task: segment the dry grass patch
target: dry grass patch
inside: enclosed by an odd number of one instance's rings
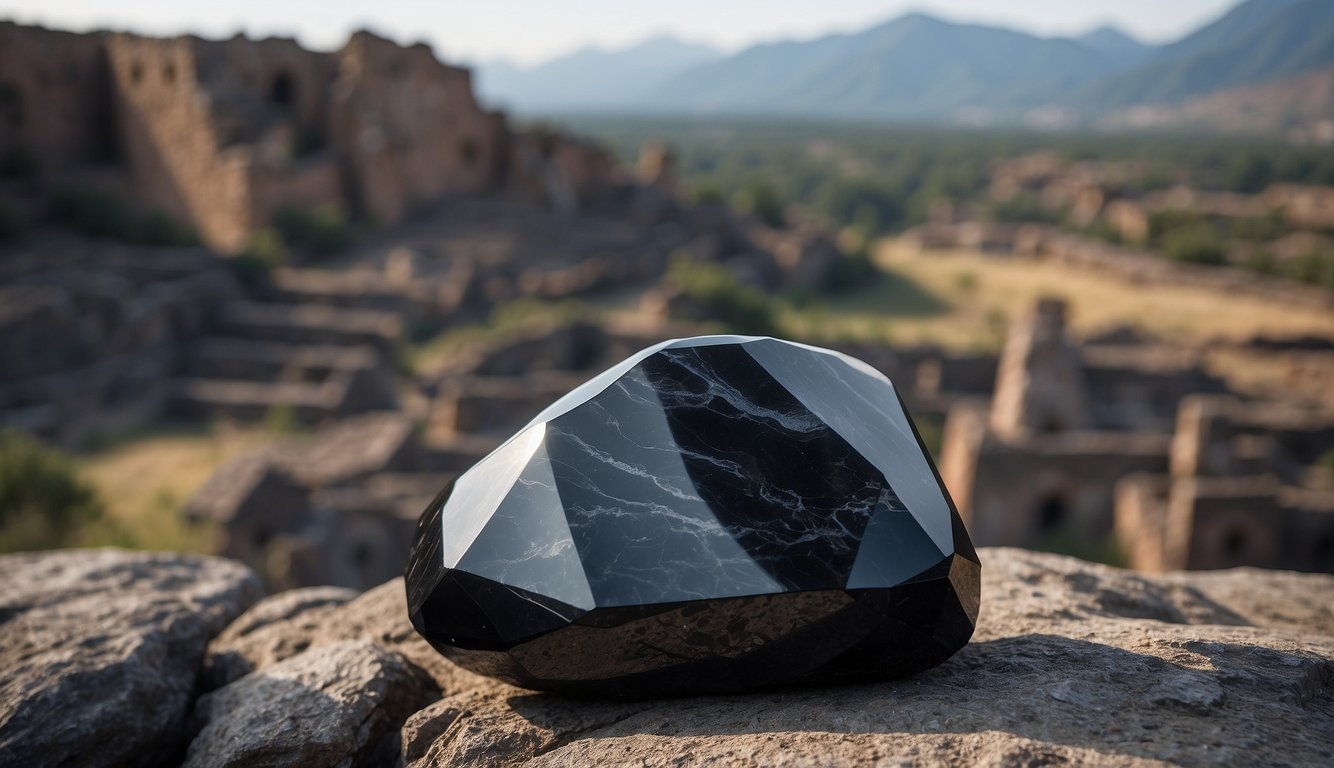
[[[216,532],[209,527],[188,525],[179,513],[182,505],[224,462],[271,442],[275,435],[260,429],[220,426],[212,428],[176,429],[166,428],[121,442],[107,448],[75,457],[81,475],[95,486],[106,507],[105,522],[92,526],[83,536],[86,546],[113,545],[142,549],[205,552],[215,551]]]
[[[960,251],[921,253],[901,241],[885,240],[877,245],[876,261],[891,274],[884,283],[808,311],[797,311],[784,319],[793,329],[818,339],[846,337],[889,340],[897,343],[932,342],[956,349],[998,349],[1006,326],[1041,297],[1059,297],[1069,302],[1071,326],[1076,336],[1124,324],[1185,344],[1220,339],[1240,339],[1259,333],[1282,336],[1308,334],[1334,337],[1334,313],[1322,308],[1291,306],[1256,298],[1171,286],[1137,285],[1113,278],[1053,264]]]

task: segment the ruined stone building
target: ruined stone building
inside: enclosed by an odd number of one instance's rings
[[[182,345],[203,333],[221,307],[235,300],[241,291],[224,265],[203,250],[153,250],[115,246],[89,253],[80,246],[56,245],[42,250],[8,255],[0,261],[0,382],[0,428],[12,426],[60,443],[75,444],[97,435],[126,430],[158,415],[172,399],[172,380],[180,369]]]
[[[357,32],[338,52],[309,52],[290,39],[252,40],[240,35],[220,42],[190,36],[167,39],[108,33],[72,34],[2,22],[0,34],[0,151],[30,153],[48,180],[94,185],[190,224],[206,244],[223,251],[237,251],[282,208],[337,204],[375,223],[392,224],[418,208],[452,194],[518,187],[568,209],[605,186],[613,172],[609,158],[597,148],[554,133],[522,134],[509,130],[504,115],[476,103],[469,70],[441,63],[424,43],[405,48],[367,32]]]
[[[993,397],[961,401],[948,411],[939,470],[974,537],[986,545],[1041,547],[1116,539],[1132,566],[1148,570],[1218,568],[1241,565],[1334,571],[1334,495],[1307,482],[1322,455],[1334,448],[1334,415],[1305,406],[1244,401],[1227,393],[1224,383],[1203,372],[1194,354],[1149,343],[1130,334],[1112,334],[1077,345],[1066,334],[1064,303],[1041,300],[1029,316],[1014,326],[1002,351]]]
[[[1116,487],[1116,534],[1132,566],[1147,571],[1226,568],[1241,565],[1309,571],[1334,571],[1334,486],[1328,477],[1311,477],[1330,470],[1313,466],[1334,446],[1334,414],[1274,402],[1245,402],[1233,397],[1200,395],[1182,400],[1171,448],[1169,473],[1133,475],[1122,480]]]

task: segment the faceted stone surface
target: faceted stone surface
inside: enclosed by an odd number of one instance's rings
[[[405,575],[412,625],[439,651],[465,667],[529,688],[593,694],[636,695],[738,690],[820,680],[866,680],[905,675],[936,665],[968,643],[978,612],[980,565],[966,532],[891,382],[861,361],[827,350],[767,338],[715,336],[665,342],[636,354],[565,396],[440,494],[421,517]]]

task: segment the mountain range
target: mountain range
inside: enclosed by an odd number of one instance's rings
[[[1087,120],[1138,105],[1167,106],[1221,92],[1289,79],[1334,65],[1334,0],[1245,0],[1208,24],[1168,44],[1148,45],[1109,25],[1076,37],[1044,37],[1010,29],[948,21],[923,13],[911,13],[861,31],[807,40],[760,44],[732,53],[663,36],[620,50],[587,48],[526,70],[497,62],[478,67],[478,85],[483,98],[525,114],[588,112],[819,117],[896,120],[951,120],[980,114],[997,121],[1018,121],[1037,111],[1058,110]]]

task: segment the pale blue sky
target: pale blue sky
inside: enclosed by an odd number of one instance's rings
[[[174,34],[189,31],[220,38],[242,29],[252,35],[284,34],[296,37],[310,48],[336,48],[353,28],[368,27],[405,43],[426,40],[448,61],[470,61],[501,58],[532,64],[585,45],[620,46],[663,32],[732,49],[756,42],[814,37],[830,32],[855,30],[911,10],[924,10],[952,20],[993,23],[1046,35],[1078,33],[1109,21],[1148,41],[1167,41],[1218,15],[1240,0],[1005,0],[738,0],[474,0],[468,3],[421,0],[380,0],[373,2],[337,0],[0,0],[0,18],[80,30],[105,27],[155,34]]]

